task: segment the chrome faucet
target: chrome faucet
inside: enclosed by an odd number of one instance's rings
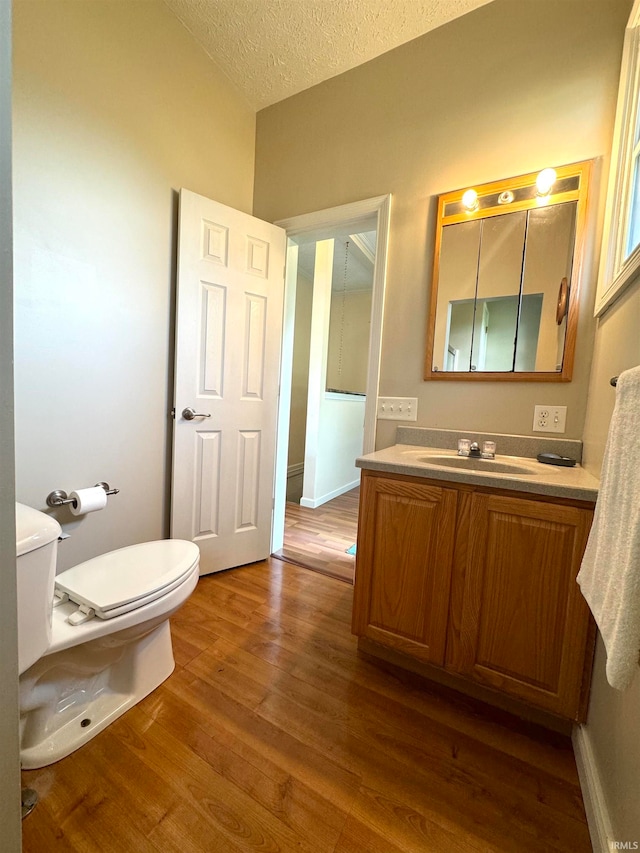
[[[481,451],[478,441],[471,441],[467,439],[460,439],[458,442],[458,455],[476,458],[495,459],[496,445],[494,441],[484,441],[483,446]]]

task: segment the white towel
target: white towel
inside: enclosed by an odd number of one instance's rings
[[[615,406],[609,429],[592,528],[577,580],[597,623],[607,651],[606,675],[612,687],[622,691],[629,685],[637,669],[640,649],[640,365],[621,374],[617,382]]]

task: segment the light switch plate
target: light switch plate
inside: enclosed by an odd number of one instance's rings
[[[417,398],[406,398],[378,397],[377,416],[380,419],[404,421],[417,421]]]
[[[566,424],[567,406],[560,406],[536,405],[534,409],[533,432],[545,432],[564,433],[566,429]]]

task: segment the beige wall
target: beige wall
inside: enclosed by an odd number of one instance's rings
[[[0,579],[0,682],[2,689],[0,697],[0,836],[5,853],[17,853],[21,850],[20,785],[18,735],[18,666],[16,608],[14,472],[14,427],[12,325],[13,277],[12,272],[11,123],[11,4],[0,2],[0,472]]]
[[[595,274],[594,257],[587,257],[574,382],[569,384],[429,383],[422,380],[429,285],[431,274],[437,193],[531,171],[546,165],[608,157],[624,31],[630,0],[518,0],[496,1],[351,71],[258,113],[254,214],[273,220],[391,192],[392,200],[389,266],[380,391],[383,395],[418,397],[418,424],[445,428],[530,434],[535,403],[568,405],[567,437],[582,436],[594,327],[591,312]],[[385,421],[378,424],[378,447],[394,443],[395,424]],[[593,220],[590,233],[592,254],[596,245]]]
[[[327,361],[327,388],[364,394],[366,389],[371,319],[372,290],[346,292],[343,297],[342,292],[332,292]]]
[[[597,647],[586,733],[593,751],[615,840],[640,841],[640,669],[628,690],[622,693],[611,688],[606,681],[605,671],[606,655],[600,639]],[[609,424],[615,400],[615,392],[609,383],[610,378],[626,369],[640,364],[640,282],[635,282],[598,322],[584,438],[584,465],[597,475],[600,470]]]
[[[16,0],[14,16],[14,102],[17,497],[22,501],[43,509],[47,493],[56,488],[71,490],[105,480],[122,490],[102,512],[71,523],[67,510],[58,515],[73,536],[60,547],[63,567],[114,547],[166,535],[170,465],[173,315],[177,193],[182,186],[250,213],[254,170],[255,115],[160,0],[96,1]]]

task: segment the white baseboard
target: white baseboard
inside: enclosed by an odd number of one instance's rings
[[[594,853],[609,853],[612,849],[611,843],[614,837],[598,769],[586,726],[574,726],[572,738],[574,751],[592,845]]]
[[[301,506],[314,509],[335,498],[359,486],[360,484],[360,477],[358,479],[318,498],[314,499],[301,498],[300,503]]]

